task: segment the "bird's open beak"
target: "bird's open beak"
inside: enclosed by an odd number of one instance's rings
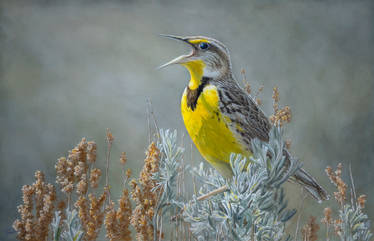
[[[195,52],[195,48],[193,44],[192,44],[185,38],[177,36],[160,34],[160,36],[164,37],[181,41],[188,44],[188,45],[192,47],[192,50],[190,54],[182,55],[158,67],[157,69],[160,69],[168,66],[174,64],[182,64],[188,62],[189,57],[193,56]]]

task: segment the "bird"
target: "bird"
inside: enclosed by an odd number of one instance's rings
[[[193,142],[204,159],[214,167],[222,176],[229,178],[233,175],[229,160],[232,153],[248,156],[252,155],[251,142],[256,138],[265,142],[269,142],[269,135],[272,125],[262,109],[258,105],[254,99],[238,84],[234,77],[228,48],[218,40],[209,37],[199,36],[188,36],[162,35],[161,36],[180,41],[191,47],[191,52],[180,56],[158,67],[162,68],[176,64],[184,66],[190,74],[190,79],[183,93],[181,101],[181,112],[185,126]],[[299,184],[316,199],[320,202],[328,199],[328,195],[324,188],[307,172],[300,167],[295,173],[292,179]],[[289,162],[292,158],[286,148],[283,152]]]

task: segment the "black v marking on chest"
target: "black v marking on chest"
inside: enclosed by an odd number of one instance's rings
[[[209,83],[210,79],[211,78],[205,77],[203,77],[201,81],[201,83],[198,87],[198,88],[191,90],[188,86],[187,89],[187,105],[193,112],[196,108],[197,102],[205,86]]]

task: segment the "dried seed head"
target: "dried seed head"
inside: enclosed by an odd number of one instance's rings
[[[108,127],[106,134],[106,139],[108,143],[112,144],[112,143],[114,140],[114,138],[109,128]]]
[[[274,125],[278,126],[282,126],[286,123],[288,123],[290,122],[292,117],[291,110],[289,106],[285,106],[284,108],[280,109],[279,106],[279,92],[278,87],[275,86],[273,89],[272,100],[273,98],[273,113],[269,118],[270,122]]]
[[[336,235],[340,236],[342,235],[342,231],[341,226],[343,222],[341,219],[338,219],[334,221],[334,230]]]
[[[360,195],[357,199],[357,201],[358,205],[361,209],[365,207],[365,203],[366,203],[367,196],[363,194],[364,195]]]
[[[274,102],[274,103],[278,103],[279,101],[279,91],[277,86],[275,86],[274,88],[273,86],[273,91],[272,98]]]
[[[244,88],[247,93],[247,94],[251,94],[251,86],[247,80],[246,77],[246,73],[244,69],[241,69],[241,73],[243,78],[242,80],[244,85]]]
[[[130,178],[130,177],[132,173],[131,169],[127,169],[126,172],[126,177],[129,178]]]
[[[97,168],[93,168],[91,171],[90,176],[90,186],[93,188],[97,188],[99,183],[100,178],[102,174],[101,170]]]
[[[96,154],[97,156],[96,151],[97,147],[95,142],[91,141],[87,143],[87,161],[90,163],[94,163],[96,160]]]
[[[332,218],[332,212],[331,208],[327,207],[324,210],[324,217],[321,221],[321,222],[326,224],[327,225],[331,225],[333,223]]]
[[[86,240],[92,241],[97,239],[99,233],[104,220],[104,213],[105,211],[103,207],[104,203],[106,199],[105,191],[98,199],[93,193],[88,194],[88,199],[82,194],[76,202],[75,206],[78,210],[78,214],[82,224],[82,226],[86,234],[85,237]]]
[[[148,148],[144,162],[144,165],[137,181],[133,179],[129,182],[132,189],[131,198],[135,201],[136,205],[131,217],[131,225],[135,228],[137,235],[137,240],[153,240],[153,226],[151,221],[148,221],[153,219],[155,205],[157,204],[158,198],[157,193],[153,190],[156,186],[156,182],[152,177],[158,170],[159,163],[160,159],[160,152],[154,143],[152,143]]]
[[[88,187],[88,183],[87,179],[86,174],[84,174],[81,176],[81,180],[77,183],[77,187],[76,190],[79,195],[85,195],[87,193]]]
[[[124,165],[125,165],[127,161],[127,157],[125,152],[122,152],[120,158],[120,163]]]
[[[96,155],[96,144],[93,142],[87,142],[85,138],[82,138],[81,142],[76,146],[69,152],[68,158],[63,157],[59,158],[55,166],[56,172],[56,181],[61,187],[61,191],[69,195],[71,194],[75,186],[81,188],[76,192],[81,193],[85,189],[82,182],[87,182],[86,178],[88,173],[89,165],[95,161]]]
[[[334,192],[334,196],[338,203],[342,206],[344,202],[346,199],[346,194],[347,186],[341,177],[342,173],[342,165],[340,162],[337,167],[337,170],[334,172],[331,167],[328,166],[325,170],[327,175],[332,183],[337,187],[338,191],[339,192]]]
[[[291,149],[292,141],[289,139],[288,138],[285,142],[285,146],[289,151]]]
[[[317,241],[318,239],[317,233],[320,228],[318,224],[316,222],[316,218],[312,216],[311,216],[308,223],[304,226],[302,230],[303,240],[312,241]]]
[[[18,211],[21,217],[14,222],[13,227],[18,232],[17,238],[20,240],[46,240],[49,230],[49,226],[53,219],[53,214],[55,207],[56,193],[53,185],[45,182],[44,174],[40,171],[35,171],[35,182],[31,185],[26,185],[22,187],[23,199],[23,204],[18,206]]]
[[[121,197],[118,202],[119,202],[119,206],[118,210],[115,210],[113,201],[107,205],[106,209],[105,222],[104,222],[107,232],[106,236],[110,241],[121,240],[128,241],[132,240],[131,237],[131,233],[129,229],[131,214],[132,213],[131,204],[129,198],[128,190],[124,189]]]

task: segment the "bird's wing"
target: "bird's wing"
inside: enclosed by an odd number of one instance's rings
[[[218,90],[220,98],[220,109],[231,131],[235,133],[240,140],[246,147],[249,151],[251,148],[251,139],[257,138],[263,141],[269,141],[269,133],[271,126],[268,119],[263,112],[258,106],[256,102],[240,87],[236,83],[228,86],[222,84]]]

